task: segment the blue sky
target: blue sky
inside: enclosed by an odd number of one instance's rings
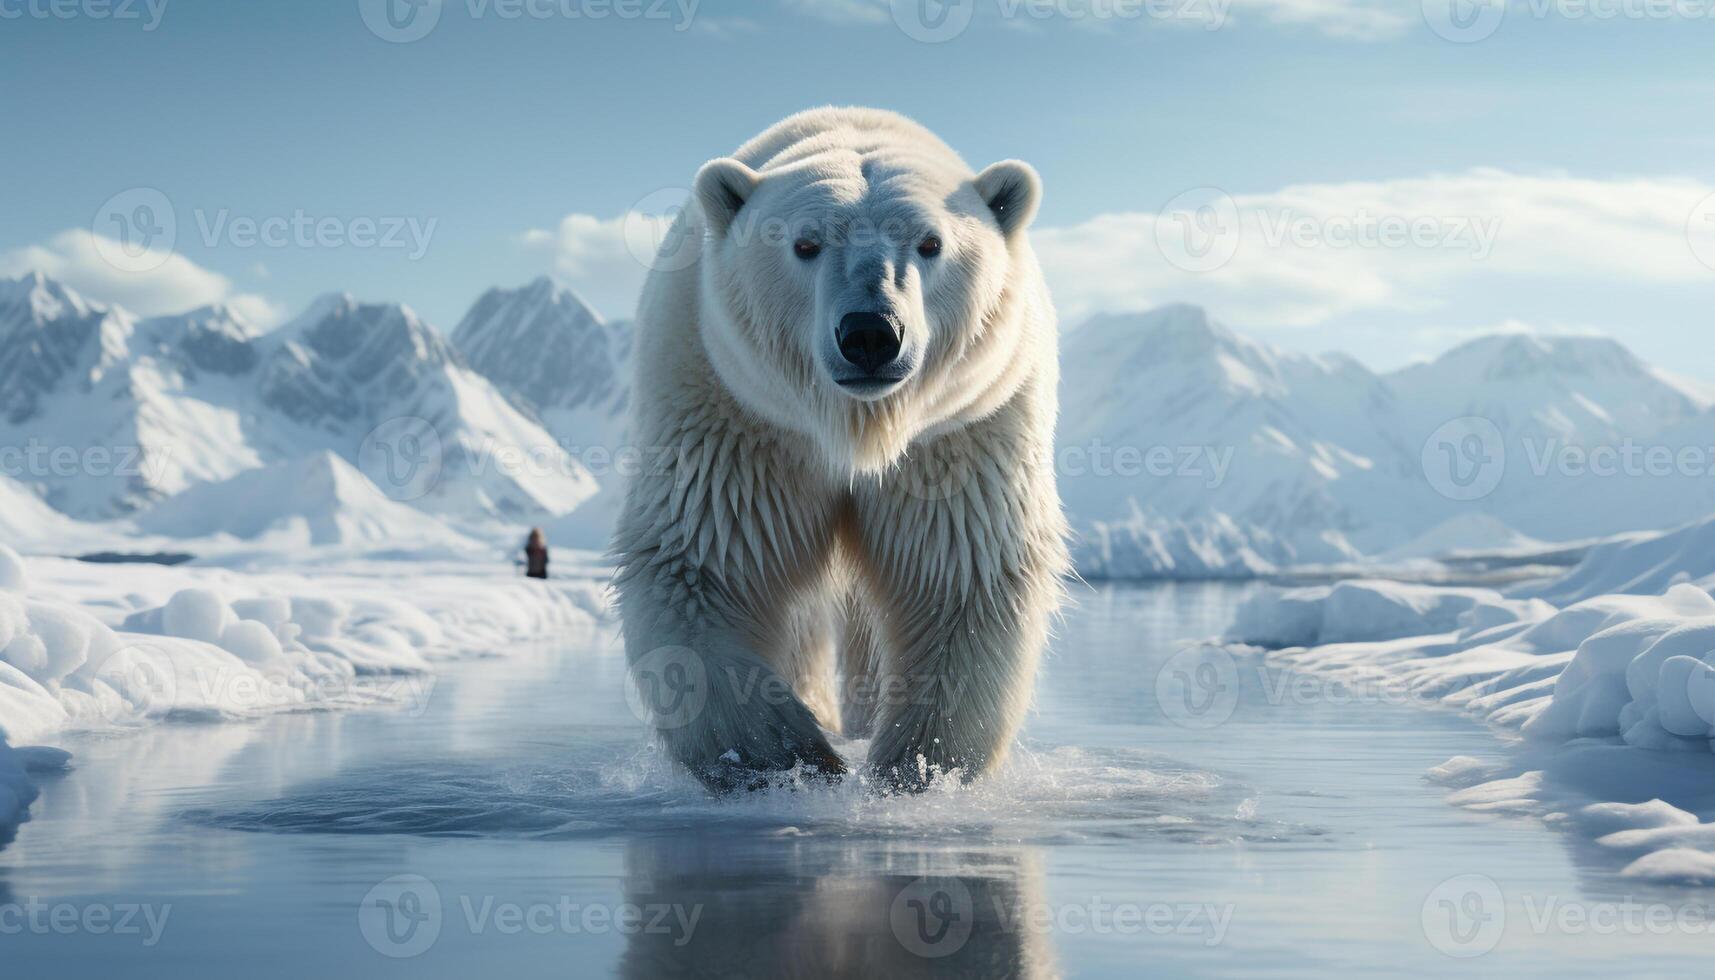
[[[897,108],[934,128],[975,166],[1013,155],[1033,162],[1046,181],[1038,244],[1066,317],[1188,299],[1267,341],[1307,350],[1342,349],[1385,368],[1494,329],[1613,333],[1655,362],[1715,382],[1715,344],[1708,343],[1715,275],[1715,221],[1699,223],[1715,186],[1711,3],[1589,0],[1612,18],[1554,0],[1515,0],[1484,39],[1457,44],[1434,31],[1444,0],[976,0],[969,28],[939,44],[914,39],[908,0],[701,0],[634,0],[473,0],[442,0],[432,31],[396,44],[367,27],[361,0],[56,0],[0,0],[0,83],[9,94],[0,189],[0,273],[40,267],[97,296],[152,312],[226,299],[266,321],[290,314],[327,289],[407,302],[448,328],[482,289],[552,272],[608,313],[624,317],[643,269],[625,248],[623,215],[677,194],[697,167],[792,110],[833,101]],[[114,268],[93,233],[116,235],[113,211],[164,198],[176,225],[172,251],[148,268]],[[272,244],[245,239],[244,222],[332,222],[330,235],[286,232]],[[1184,234],[1215,236],[1177,255]],[[399,246],[364,242],[369,227]],[[129,16],[95,16],[112,3]]]

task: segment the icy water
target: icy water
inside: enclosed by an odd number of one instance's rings
[[[1209,585],[1082,591],[1055,645],[1022,750],[996,778],[908,799],[878,798],[849,786],[713,800],[659,762],[626,704],[622,662],[609,633],[560,638],[543,648],[449,666],[426,699],[393,711],[297,714],[245,725],[170,725],[140,734],[76,739],[77,768],[45,782],[35,816],[0,858],[1,975],[70,978],[326,977],[1117,976],[1323,976],[1335,970],[1395,975],[1706,975],[1715,937],[1684,918],[1706,895],[1638,889],[1537,823],[1459,812],[1422,775],[1453,755],[1502,756],[1496,736],[1464,718],[1245,667],[1235,676],[1205,676],[1183,641],[1218,633],[1244,588]],[[1632,908],[1680,911],[1680,925],[1652,929]]]

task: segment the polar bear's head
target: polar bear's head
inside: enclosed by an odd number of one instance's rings
[[[1040,181],[1029,165],[1009,159],[974,174],[927,131],[908,130],[854,139],[850,133],[827,133],[793,144],[756,169],[737,158],[713,159],[698,172],[693,191],[703,222],[700,314],[710,359],[735,396],[765,417],[819,437],[832,455],[855,471],[875,470],[897,460],[916,435],[996,402],[1020,383],[1019,355],[1035,311],[1016,310],[1019,279],[1027,279],[1024,304],[1037,303],[1036,267],[1024,233],[1039,205]]]

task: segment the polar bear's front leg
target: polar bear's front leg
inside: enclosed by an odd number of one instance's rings
[[[879,713],[868,758],[873,773],[901,789],[920,789],[938,774],[957,770],[968,780],[1001,762],[1029,707],[1051,617],[1063,594],[1061,579],[1067,566],[1063,523],[1047,455],[1021,446],[1003,430],[955,435],[916,455],[900,473],[862,501],[861,515],[869,578],[876,585],[887,649],[879,685]]]
[[[787,648],[794,632],[788,611],[796,596],[819,580],[831,548],[831,503],[803,487],[804,467],[780,460],[768,443],[741,443],[745,433],[713,431],[674,432],[676,451],[631,486],[617,542],[621,568],[616,578],[627,655],[638,704],[671,755],[711,788],[722,791],[754,785],[772,774],[801,767],[833,776],[846,769],[792,683],[790,664],[772,664],[767,656]],[[789,476],[798,478],[797,493],[788,493]]]
[[[620,586],[627,658],[638,706],[649,719],[670,755],[713,790],[724,792],[756,784],[768,775],[801,767],[831,776],[846,769],[789,679],[754,652],[761,641],[754,633],[711,609],[707,595],[697,595],[705,574],[669,565],[632,576]]]
[[[1047,636],[1048,604],[1032,596],[1040,588],[1027,578],[1011,578],[996,584],[1005,592],[991,597],[941,596],[939,600],[907,606],[889,663],[880,683],[882,710],[869,751],[869,766],[882,781],[903,789],[920,789],[938,775],[958,771],[966,780],[986,772],[1002,760],[1030,705],[1036,668]]]

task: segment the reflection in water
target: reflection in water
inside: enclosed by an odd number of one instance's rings
[[[253,742],[254,730],[246,725],[162,725],[130,733],[96,733],[65,741],[75,754],[70,772],[36,778],[42,794],[32,807],[32,819],[25,829],[51,828],[51,833],[31,833],[8,855],[52,870],[34,886],[40,888],[62,872],[69,875],[66,888],[85,890],[122,887],[158,845],[154,837],[171,823],[171,814],[182,795],[220,782],[238,756]],[[199,863],[210,869],[243,864],[246,852],[241,842],[209,841],[199,854]],[[88,772],[99,772],[99,778],[85,778]]]
[[[1272,678],[1242,671],[1221,724],[1187,725],[1158,690],[1185,641],[1216,633],[1243,590],[1215,586],[1081,592],[1047,664],[1023,744],[992,777],[911,797],[882,797],[853,783],[715,799],[661,758],[626,705],[624,657],[594,640],[495,660],[449,664],[422,710],[302,713],[241,725],[168,725],[134,735],[79,737],[71,772],[44,780],[35,818],[0,858],[0,899],[172,904],[172,923],[154,956],[85,935],[0,936],[0,976],[121,976],[165,980],[227,974],[235,961],[287,976],[468,977],[476,963],[493,976],[1093,976],[1174,975],[1444,974],[1449,962],[1424,933],[1424,900],[1453,875],[1483,874],[1508,897],[1508,939],[1480,963],[1485,972],[1540,972],[1547,955],[1564,974],[1611,976],[1647,951],[1657,972],[1707,973],[1708,933],[1611,937],[1532,929],[1526,900],[1630,897],[1679,906],[1696,898],[1648,891],[1597,853],[1568,864],[1558,841],[1525,821],[1480,820],[1450,807],[1421,774],[1455,755],[1502,755],[1491,732],[1455,715],[1357,699],[1279,697]],[[377,884],[408,874],[432,881],[446,900],[437,943],[420,957],[395,959],[365,940],[356,911]],[[640,928],[580,928],[544,936],[471,926],[464,900],[533,906],[562,900],[598,913],[638,909]],[[1519,759],[1569,792],[1629,792],[1583,784],[1592,774]]]
[[[1034,847],[974,851],[930,851],[874,841],[837,843],[784,836],[757,838],[738,845],[726,838],[652,836],[633,840],[626,850],[626,900],[643,910],[642,926],[631,935],[621,962],[621,975],[639,980],[684,977],[1043,977],[1057,975],[1052,948],[1032,912],[1044,906],[1042,859]]]

